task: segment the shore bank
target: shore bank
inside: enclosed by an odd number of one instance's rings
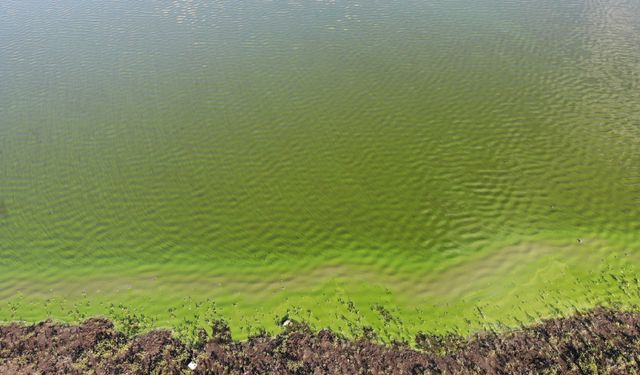
[[[256,336],[241,342],[233,340],[226,325],[221,321],[214,323],[211,334],[201,331],[199,342],[187,345],[173,337],[170,331],[156,330],[132,337],[116,330],[112,322],[101,318],[92,318],[76,326],[47,321],[32,325],[13,323],[0,326],[0,374],[88,374],[161,374],[359,374],[518,373],[599,374],[606,373],[627,374],[640,372],[640,312],[626,312],[602,308],[597,309],[563,318],[546,320],[534,325],[505,333],[480,332],[468,338],[453,335],[445,336],[417,334],[412,348],[407,342],[384,346],[377,342],[373,331],[358,340],[350,340],[327,330],[312,332],[303,324],[295,323],[287,324],[282,333],[275,336]]]

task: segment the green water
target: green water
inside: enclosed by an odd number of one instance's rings
[[[275,320],[285,313],[346,332],[348,320],[384,327],[372,305],[382,304],[403,322],[394,328],[409,336],[419,330],[467,332],[498,321],[508,325],[604,303],[639,304],[640,226],[640,4],[636,1],[593,0],[491,1],[433,0],[313,1],[99,0],[0,1],[0,320],[78,319],[86,315],[113,313],[112,303],[155,318],[155,326],[176,326],[213,302],[240,338],[250,326],[276,330]],[[348,310],[346,301],[353,301],[360,313]]]

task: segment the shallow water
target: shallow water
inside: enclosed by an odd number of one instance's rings
[[[376,317],[369,307],[373,302],[392,306],[409,333],[421,329],[464,329],[470,319],[511,322],[532,315],[609,302],[638,303],[638,293],[624,292],[616,278],[632,277],[640,265],[640,8],[638,1],[460,1],[259,1],[151,0],[145,1],[5,0],[0,3],[0,302],[0,319],[70,318],[72,309],[88,314],[107,312],[109,303],[123,304],[157,317],[159,324],[170,325],[189,313],[168,312],[169,308],[211,298],[235,325],[267,325],[286,311],[313,311],[317,325],[340,326],[335,317],[344,300],[353,300],[370,320]]]

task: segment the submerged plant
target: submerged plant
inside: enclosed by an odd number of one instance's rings
[[[153,317],[149,317],[142,313],[139,313],[127,306],[121,304],[117,305],[110,304],[109,309],[109,315],[113,320],[117,328],[125,334],[126,336],[131,337],[139,334],[152,328],[155,324],[155,320]]]

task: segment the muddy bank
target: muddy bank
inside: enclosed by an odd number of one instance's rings
[[[405,344],[386,346],[377,344],[371,337],[358,340],[347,340],[329,331],[311,332],[301,324],[291,324],[284,333],[274,337],[258,336],[244,342],[233,342],[225,324],[219,323],[213,327],[214,334],[207,336],[203,331],[200,344],[188,346],[172,337],[169,331],[157,330],[130,339],[116,330],[111,322],[104,319],[91,319],[79,325],[71,326],[48,321],[33,325],[8,324],[0,327],[0,374],[183,374],[436,374],[441,373],[520,374],[524,373],[591,374],[611,373],[627,374],[640,372],[640,313],[600,309],[566,318],[550,320],[517,331],[500,334],[486,332],[470,337],[417,335],[416,343],[421,350],[412,349]],[[196,365],[194,370],[189,369],[189,364]]]

